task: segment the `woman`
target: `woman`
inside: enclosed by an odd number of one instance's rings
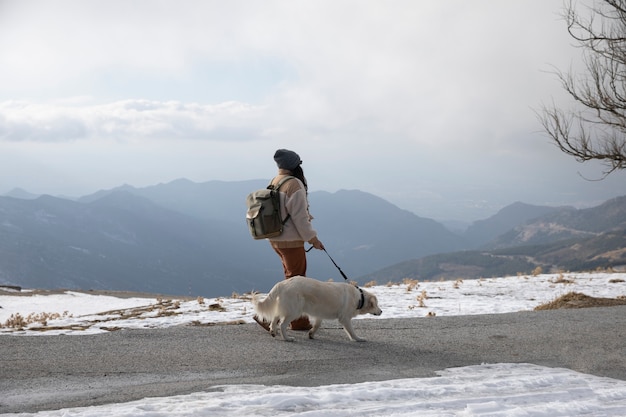
[[[295,177],[284,182],[280,188],[281,213],[284,218],[289,217],[284,225],[282,234],[277,237],[269,239],[271,245],[280,258],[283,266],[285,280],[297,275],[306,276],[306,254],[304,246],[306,241],[316,249],[323,250],[324,246],[317,236],[317,232],[313,228],[311,223],[312,217],[309,213],[308,206],[308,189],[306,180],[301,166],[302,162],[298,154],[290,150],[280,149],[275,152],[274,159],[278,167],[278,175],[270,182],[274,185],[278,184],[286,175]],[[306,316],[291,322],[291,330],[309,330],[311,326]]]

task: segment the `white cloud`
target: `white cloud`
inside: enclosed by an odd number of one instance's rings
[[[191,139],[220,140],[249,140],[259,133],[263,128],[259,121],[262,108],[236,102],[227,102],[214,105],[201,105],[196,103],[162,102],[143,100],[126,100],[100,105],[77,106],[58,104],[38,104],[26,102],[8,102],[0,103],[0,140],[11,141],[38,141],[45,142],[68,141],[83,139],[112,139],[124,141],[141,141]]]
[[[83,192],[119,181],[141,185],[186,176],[195,180],[256,178],[271,175],[273,150],[281,146],[295,149],[303,156],[313,189],[357,188],[381,194],[406,208],[435,211],[443,201],[465,201],[493,206],[560,193],[564,190],[582,200],[592,187],[579,181],[576,164],[549,145],[532,110],[545,101],[567,102],[556,78],[548,73],[551,64],[563,69],[576,64],[578,56],[558,15],[563,6],[561,0],[390,1],[241,1],[62,0],[56,1],[0,1],[0,153],[14,155],[3,159],[0,187],[33,187],[18,181],[33,170],[47,171],[45,180],[69,186],[80,176]]]

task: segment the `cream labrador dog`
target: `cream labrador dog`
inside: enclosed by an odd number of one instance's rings
[[[279,322],[282,339],[288,341],[295,341],[294,337],[290,337],[285,333],[290,322],[304,315],[308,315],[313,322],[313,327],[308,333],[308,337],[312,339],[319,328],[323,319],[338,319],[351,341],[365,341],[356,335],[352,326],[352,318],[360,314],[372,314],[377,316],[382,314],[376,296],[356,286],[349,283],[322,282],[315,279],[301,276],[296,276],[277,283],[262,301],[257,293],[253,298],[253,302],[257,315],[270,323],[270,335],[275,336]]]

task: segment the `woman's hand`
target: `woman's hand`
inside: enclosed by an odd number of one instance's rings
[[[320,250],[324,250],[324,246],[322,242],[316,237],[312,238],[314,239],[309,240],[308,244],[309,243],[310,244],[316,249]]]

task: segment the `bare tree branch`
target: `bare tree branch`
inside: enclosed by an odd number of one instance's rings
[[[589,13],[588,17],[581,16],[574,2],[571,0],[564,8],[563,16],[567,24],[567,30],[582,50],[586,73],[582,75],[575,74],[572,70],[565,72],[557,70],[556,74],[564,89],[574,101],[575,110],[563,111],[554,104],[542,107],[539,118],[546,132],[562,152],[572,156],[579,162],[598,160],[606,165],[605,177],[615,171],[626,168],[626,0],[607,0],[595,2],[593,6],[587,9]]]

